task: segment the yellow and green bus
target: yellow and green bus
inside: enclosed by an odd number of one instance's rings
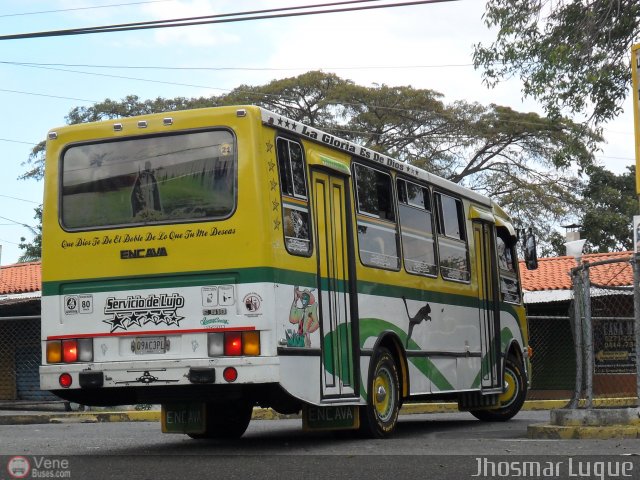
[[[516,232],[508,215],[488,198],[415,167],[254,105],[182,111],[61,127],[48,132],[43,216],[42,387],[72,402],[88,405],[161,404],[163,432],[188,434],[194,438],[239,437],[245,432],[255,405],[286,413],[301,412],[306,429],[360,429],[377,438],[393,432],[403,403],[450,399],[482,420],[507,420],[517,413],[524,402],[528,381],[528,332],[518,273]]]

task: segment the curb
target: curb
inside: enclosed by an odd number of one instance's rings
[[[160,411],[125,411],[123,412],[106,412],[48,413],[21,414],[11,415],[0,415],[0,425],[26,425],[56,423],[93,423],[116,422],[160,422]]]
[[[554,439],[559,440],[582,439],[602,439],[640,438],[640,425],[619,425],[597,426],[564,426],[544,424],[533,424],[528,426],[527,431],[527,437],[531,439]]]

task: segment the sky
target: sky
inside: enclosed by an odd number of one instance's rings
[[[473,70],[471,57],[474,43],[490,44],[495,34],[483,23],[484,0],[461,0],[450,2],[365,11],[190,27],[72,36],[0,41],[0,247],[0,266],[18,262],[20,237],[33,238],[28,226],[35,227],[34,210],[42,201],[43,182],[17,179],[27,170],[25,163],[33,146],[44,139],[49,130],[64,124],[69,110],[107,99],[119,100],[134,93],[142,99],[220,95],[240,85],[263,85],[274,79],[290,77],[315,69],[331,72],[365,86],[380,84],[429,88],[443,93],[445,103],[462,100],[505,105],[520,111],[543,112],[535,100],[522,98],[520,82],[514,78],[490,90],[483,86],[481,72]],[[206,15],[319,3],[312,0],[85,0],[2,0],[0,7],[0,35]],[[605,143],[597,154],[598,162],[618,174],[634,163],[633,115],[629,98],[620,117],[604,126]]]

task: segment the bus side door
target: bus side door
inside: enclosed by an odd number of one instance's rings
[[[480,340],[482,356],[481,367],[481,386],[483,390],[499,389],[501,385],[500,350],[500,316],[498,279],[494,235],[494,224],[474,220],[473,229],[475,247],[476,269],[478,288],[480,335]]]
[[[356,297],[353,246],[352,212],[350,201],[349,177],[325,170],[312,170],[313,210],[317,250],[319,305],[320,310],[322,343],[321,392],[324,400],[334,397],[356,397],[358,390],[358,373],[355,353],[357,336],[356,325],[353,321]]]

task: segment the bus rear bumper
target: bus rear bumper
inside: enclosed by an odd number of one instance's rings
[[[41,389],[52,391],[63,398],[89,405],[106,405],[129,404],[125,401],[113,403],[120,393],[127,397],[123,392],[139,392],[133,395],[136,399],[143,398],[154,403],[160,403],[164,392],[172,391],[172,396],[191,397],[187,391],[204,390],[218,390],[222,392],[237,390],[246,385],[278,383],[279,379],[279,361],[277,357],[243,357],[211,360],[201,359],[173,361],[161,360],[81,364],[61,364],[40,366]],[[71,376],[71,386],[62,388],[60,377],[65,374]],[[225,369],[235,369],[235,375],[224,375]],[[112,399],[105,403],[100,400],[101,395]],[[79,401],[75,398],[85,398],[87,401]]]

